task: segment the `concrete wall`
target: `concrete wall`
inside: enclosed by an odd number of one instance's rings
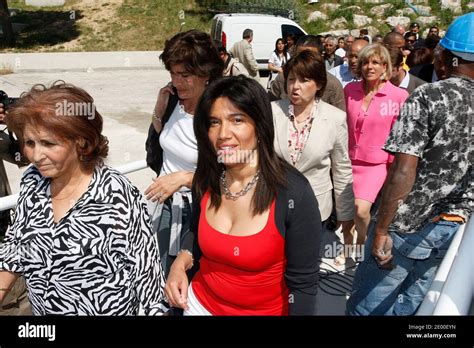
[[[79,52],[57,53],[12,53],[0,54],[0,68],[6,69],[10,69],[15,73],[40,71],[44,72],[51,71],[81,71],[129,69],[160,69],[163,67],[159,58],[161,51],[126,51],[122,52]]]
[[[62,6],[65,4],[65,0],[26,0],[26,5],[33,6],[41,7],[54,6]]]

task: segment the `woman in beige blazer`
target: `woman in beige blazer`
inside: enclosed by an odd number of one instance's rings
[[[332,193],[334,188],[335,202],[338,222],[342,223],[345,245],[352,245],[352,231],[354,212],[354,198],[352,186],[352,168],[348,153],[348,146],[346,113],[320,100],[327,81],[325,66],[322,57],[316,52],[309,50],[303,50],[288,62],[284,69],[284,73],[288,95],[286,99],[272,102],[275,131],[275,147],[277,153],[306,176],[310,183],[318,202],[322,221],[329,219],[333,206]],[[344,253],[336,259],[336,263],[344,263]]]

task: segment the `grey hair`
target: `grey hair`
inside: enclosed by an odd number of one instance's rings
[[[243,39],[247,39],[252,37],[253,35],[253,30],[248,28],[243,31]]]
[[[325,40],[326,41],[331,41],[335,44],[337,44],[338,40],[336,37],[331,35],[332,36],[328,36]]]

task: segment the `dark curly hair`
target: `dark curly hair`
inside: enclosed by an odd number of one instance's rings
[[[209,77],[210,81],[222,76],[224,64],[209,34],[194,29],[181,33],[177,34],[165,42],[165,46],[160,58],[169,72],[171,69],[171,65],[178,64],[182,64],[187,72],[200,77]]]
[[[30,91],[22,94],[18,102],[9,108],[6,120],[7,127],[18,136],[22,149],[24,145],[24,134],[25,126],[29,125],[35,128],[43,128],[54,133],[60,139],[72,141],[76,141],[76,150],[82,167],[90,171],[98,164],[102,164],[108,153],[108,139],[102,135],[103,123],[103,118],[96,109],[93,98],[84,90],[71,84],[67,84],[63,81],[56,81],[49,87],[39,84],[32,87]]]

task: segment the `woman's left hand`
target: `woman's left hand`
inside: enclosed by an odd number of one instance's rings
[[[154,182],[145,190],[146,199],[151,200],[154,202],[159,201],[159,203],[162,203],[168,198],[176,192],[183,186],[187,186],[187,178],[186,176],[187,172],[180,171],[173,173],[153,179]]]

